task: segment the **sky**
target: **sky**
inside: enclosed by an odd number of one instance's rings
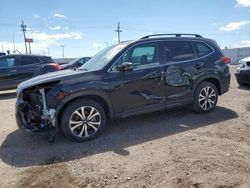
[[[15,42],[15,47],[20,53],[25,53],[24,39],[20,26],[23,20],[27,28],[26,37],[35,40],[31,45],[32,53],[39,54],[49,55],[55,58],[62,58],[62,46],[64,46],[64,57],[75,57],[92,56],[104,48],[117,43],[117,24],[119,21],[122,30],[121,35],[121,40],[136,40],[148,34],[167,33],[197,33],[202,35],[207,38],[211,38],[216,40],[221,48],[233,48],[250,46],[250,0],[143,0],[42,0],[38,1],[30,0],[0,0],[0,52],[8,50],[13,51],[13,38]]]

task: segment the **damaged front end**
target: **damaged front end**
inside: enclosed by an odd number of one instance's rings
[[[35,86],[21,90],[19,87],[17,90],[16,113],[16,119],[18,127],[22,129],[26,130],[30,132],[48,132],[52,134],[55,134],[57,130],[56,115],[56,108],[58,100],[52,93],[53,88],[57,85],[58,82],[51,83]]]

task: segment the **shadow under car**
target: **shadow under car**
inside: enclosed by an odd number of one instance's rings
[[[112,151],[120,155],[129,155],[129,151],[123,148],[135,145],[176,134],[193,129],[208,126],[216,126],[217,123],[239,117],[236,112],[228,108],[217,106],[213,112],[206,114],[197,114],[188,108],[175,108],[170,110],[158,112],[111,121],[108,124],[105,131],[95,139],[91,141],[82,143],[74,143],[65,138],[62,134],[58,134],[55,143],[52,144],[48,143],[44,136],[39,136],[32,134],[27,135],[18,129],[8,135],[0,147],[0,157],[2,161],[10,165],[20,167],[49,164],[56,163],[78,159],[104,152]]]

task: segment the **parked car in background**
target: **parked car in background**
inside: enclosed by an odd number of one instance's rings
[[[6,55],[6,53],[4,52],[0,52],[0,56]]]
[[[45,56],[35,55],[13,54],[15,55],[10,55],[0,56],[0,90],[5,90],[12,89],[16,88],[19,83],[35,76],[50,72],[52,72],[60,70],[59,64],[55,64],[51,57]]]
[[[224,94],[229,90],[230,80],[230,75],[229,68],[230,58],[225,57],[215,41],[195,34],[162,34],[160,35],[152,35],[146,36],[136,41],[127,41],[109,47],[100,52],[78,69],[70,69],[42,75],[21,83],[18,87],[17,91],[16,112],[16,117],[19,128],[35,132],[57,132],[57,127],[61,128],[66,136],[76,141],[82,142],[92,139],[98,135],[105,127],[106,119],[124,118],[133,115],[162,110],[182,105],[191,105],[196,112],[201,113],[207,113],[212,111],[217,104],[218,96]]]
[[[81,66],[87,62],[87,61],[91,59],[90,57],[80,57],[82,58],[78,58],[71,61],[69,63],[60,65],[61,70],[69,69],[73,68],[77,68]]]
[[[248,58],[245,58],[239,61],[237,67],[237,73],[235,74],[237,81],[239,85],[249,85],[250,83],[250,57],[246,57]]]
[[[76,58],[53,58],[53,61],[58,64],[60,65],[61,68],[61,65],[67,64],[71,61],[75,59]]]

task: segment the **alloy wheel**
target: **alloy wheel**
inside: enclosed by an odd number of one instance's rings
[[[217,98],[215,90],[211,87],[209,86],[207,86],[203,88],[200,93],[199,96],[198,101],[199,99],[199,104],[202,109],[206,111],[210,110],[214,106],[216,101],[216,96]]]
[[[86,137],[84,138],[91,136],[97,132],[101,124],[101,117],[100,113],[96,108],[89,106],[82,106],[73,112],[70,118],[69,124],[71,132],[76,136],[81,138]]]

